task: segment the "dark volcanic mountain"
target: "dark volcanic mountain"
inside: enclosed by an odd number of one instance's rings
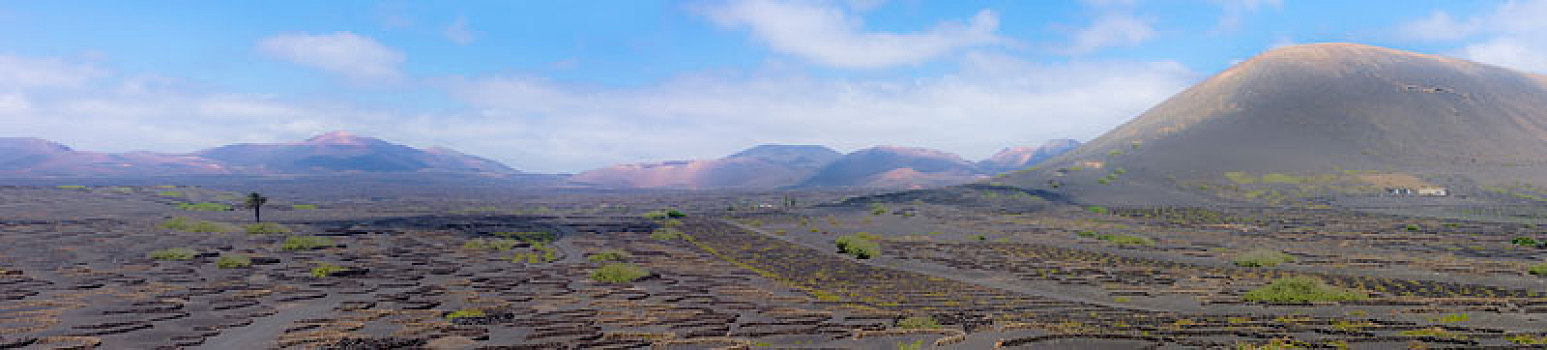
[[[1007,182],[1026,187],[1053,188],[1087,201],[1122,203],[1215,198],[1294,203],[1309,197],[1377,192],[1383,187],[1448,187],[1465,191],[1483,185],[1517,181],[1547,183],[1547,97],[1547,77],[1456,59],[1354,44],[1312,44],[1275,49],[1243,62],[1165,101],[1136,118],[1077,149],[1043,163],[1042,170],[1009,176]]]
[[[984,177],[974,164],[954,154],[931,149],[890,146],[880,146],[850,153],[829,164],[798,185],[798,187],[859,187],[882,188],[912,188],[951,185],[969,182]]]
[[[1043,161],[1077,148],[1080,144],[1077,140],[1069,139],[1055,139],[1037,147],[1020,146],[1007,148],[982,161],[978,162],[978,166],[986,172],[995,173],[1005,172],[1027,168]]]
[[[156,176],[230,174],[247,175],[292,174],[401,173],[459,173],[512,174],[517,172],[497,162],[441,148],[423,150],[341,132],[332,132],[298,143],[276,144],[244,144],[225,146],[189,154],[168,154],[137,152],[116,154],[76,151],[66,146],[37,138],[0,138],[0,176],[22,177],[39,176],[91,177],[116,176]]]
[[[368,137],[362,137],[339,131],[320,135],[299,143],[277,144],[240,144],[219,147],[194,153],[195,155],[221,162],[242,173],[272,173],[295,174],[343,172],[462,172],[511,173],[516,171],[497,162],[442,149],[421,150]]]
[[[570,177],[570,184],[609,188],[652,189],[770,189],[793,185],[842,155],[824,146],[802,145],[760,145],[721,159],[616,165],[584,172]]]

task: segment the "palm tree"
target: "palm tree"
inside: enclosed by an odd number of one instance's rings
[[[253,192],[248,195],[245,205],[253,209],[255,222],[261,222],[261,208],[268,200],[268,198],[263,196],[256,192]]]

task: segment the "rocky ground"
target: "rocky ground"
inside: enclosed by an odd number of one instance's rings
[[[1018,211],[897,199],[878,205],[809,206],[837,202],[843,194],[799,194],[794,208],[784,206],[791,194],[533,194],[502,201],[423,197],[384,200],[314,199],[304,204],[275,199],[263,216],[284,228],[248,226],[251,212],[181,204],[239,202],[238,194],[196,187],[92,187],[0,187],[0,348],[453,348],[530,349],[735,348],[1031,348],[1242,347],[1275,346],[1381,348],[1534,347],[1547,340],[1543,278],[1524,272],[1544,258],[1543,250],[1512,244],[1514,237],[1540,235],[1535,226],[1424,219],[1333,211],[1155,208],[1086,208],[1052,203]],[[1280,277],[1309,277],[1368,294],[1363,300],[1291,305],[1252,302],[1242,296]],[[1295,256],[1295,261],[1271,267],[1238,267],[1231,260],[1248,249],[1271,249]],[[865,260],[838,253],[833,240],[842,235],[861,235],[879,246],[878,254]],[[593,275],[611,264],[628,264],[642,273],[632,281],[607,281]],[[1108,235],[1145,237],[1149,244],[1119,244]],[[685,218],[647,212],[669,207],[684,208]]]

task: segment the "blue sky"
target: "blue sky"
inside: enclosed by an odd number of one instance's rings
[[[416,146],[445,146],[493,158],[529,172],[574,172],[614,163],[717,157],[760,143],[815,143],[847,151],[877,145],[930,146],[979,160],[1004,147],[1039,144],[1051,138],[1091,139],[1195,82],[1265,50],[1298,43],[1353,42],[1458,57],[1535,72],[1547,70],[1547,2],[1202,0],[1196,1],[747,1],[502,1],[480,2],[340,1],[203,2],[199,1],[90,2],[0,1],[0,136],[39,136],[87,150],[183,152],[234,142],[284,142],[331,130],[348,130]]]

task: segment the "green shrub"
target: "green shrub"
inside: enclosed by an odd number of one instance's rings
[[[60,185],[56,187],[60,189],[75,190],[82,190],[86,189],[86,186],[78,185]]]
[[[156,260],[192,260],[199,252],[189,248],[178,247],[154,251],[148,254],[149,257]]]
[[[1530,247],[1537,247],[1543,245],[1543,242],[1534,239],[1530,237],[1516,237],[1511,240],[1511,244],[1519,246]]]
[[[349,270],[342,266],[325,263],[322,263],[311,270],[311,276],[317,278],[323,278],[331,276],[336,273],[337,273]]]
[[[445,316],[448,321],[453,321],[460,318],[470,318],[485,317],[486,313],[479,309],[463,309],[450,313]]]
[[[1262,180],[1264,183],[1275,184],[1299,184],[1304,180],[1301,178],[1293,175],[1273,173],[1269,173],[1262,176]]]
[[[210,203],[207,202],[203,203],[182,203],[178,204],[178,209],[189,211],[230,211],[233,209],[230,205],[218,203]]]
[[[257,223],[245,225],[244,228],[248,234],[271,234],[288,233],[293,232],[287,227],[276,223],[265,222],[261,223]]]
[[[234,254],[232,255],[226,255],[219,258],[216,263],[217,267],[222,269],[239,268],[243,268],[250,267],[252,264],[251,260],[248,256],[239,254]]]
[[[1094,231],[1080,231],[1076,233],[1078,237],[1087,238],[1096,238],[1097,236],[1096,232]]]
[[[1153,246],[1157,243],[1152,239],[1147,237],[1127,235],[1102,234],[1097,236],[1098,239],[1110,242],[1122,246],[1128,246],[1132,245],[1137,246]]]
[[[1307,277],[1286,277],[1280,278],[1261,288],[1247,292],[1243,297],[1246,301],[1274,303],[1297,303],[1328,302],[1362,300],[1368,297],[1366,293],[1360,291],[1328,285],[1324,282],[1318,279]]]
[[[907,329],[930,329],[939,328],[940,326],[931,316],[912,316],[896,321],[896,328]]]
[[[594,280],[605,283],[628,283],[649,275],[648,271],[640,267],[631,264],[623,263],[608,263],[599,268],[591,273],[590,277]]]
[[[1408,231],[1418,231],[1422,228],[1418,225],[1416,224],[1409,224],[1404,227]]]
[[[179,231],[186,231],[193,224],[191,219],[184,217],[174,217],[160,223],[159,226],[163,228]]]
[[[658,220],[670,218],[682,218],[687,216],[686,214],[676,209],[668,209],[664,210],[659,210],[648,212],[644,215],[645,218],[653,220]]]
[[[308,204],[296,204],[292,205],[292,210],[314,210],[318,209],[318,205]]]
[[[883,215],[889,212],[889,210],[886,206],[879,203],[873,203],[871,206],[871,215]]]
[[[1539,276],[1547,276],[1547,263],[1537,264],[1532,266],[1528,268],[1528,273]]]
[[[1431,318],[1430,321],[1434,322],[1443,323],[1455,323],[1469,321],[1471,317],[1466,313],[1457,313],[1455,314],[1446,314],[1435,318]]]
[[[919,350],[923,349],[923,340],[917,340],[911,343],[897,342],[897,350]]]
[[[171,197],[183,197],[186,195],[182,192],[176,191],[160,191],[156,194],[160,196]]]
[[[673,228],[666,227],[662,228],[658,228],[651,233],[650,238],[661,241],[667,241],[681,238],[683,234],[682,232]]]
[[[1507,340],[1514,344],[1521,345],[1547,345],[1547,335],[1537,336],[1526,334],[1517,334],[1506,337]]]
[[[303,236],[298,235],[294,236],[288,236],[283,243],[281,249],[287,251],[295,251],[316,249],[335,245],[333,241],[327,237],[311,236]]]
[[[1092,205],[1085,208],[1087,212],[1098,214],[1105,214],[1110,213],[1108,209],[1102,206],[1098,206]]]
[[[879,255],[880,251],[880,247],[878,243],[861,235],[844,235],[835,239],[835,243],[840,253],[851,255],[859,259],[867,259]]]
[[[1234,265],[1245,267],[1273,267],[1279,264],[1284,263],[1295,262],[1295,257],[1275,250],[1267,249],[1256,249],[1237,255],[1233,261]]]
[[[605,251],[599,253],[590,255],[587,259],[592,262],[606,262],[623,261],[631,259],[633,256],[628,252],[616,249],[613,249]]]

